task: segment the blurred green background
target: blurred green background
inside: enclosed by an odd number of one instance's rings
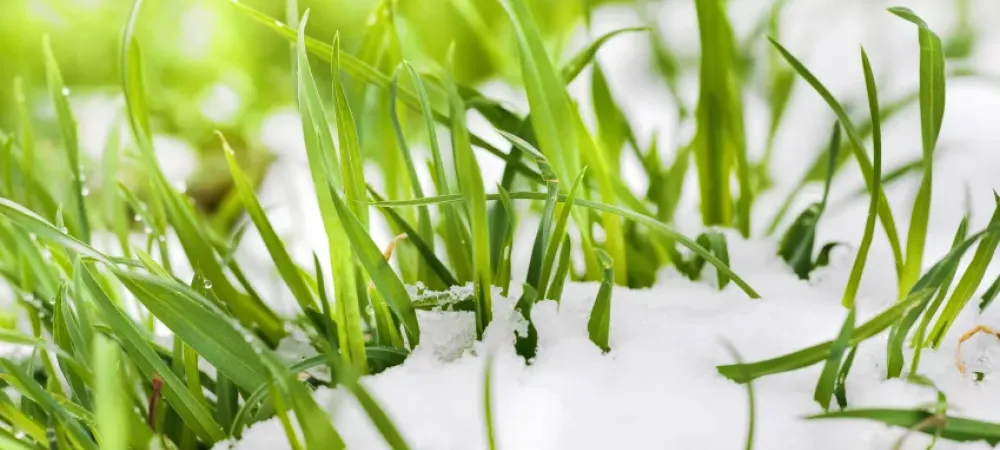
[[[238,11],[229,0],[146,0],[136,29],[143,53],[150,108],[156,132],[177,138],[193,148],[200,174],[189,180],[190,193],[211,210],[229,187],[223,164],[211,171],[219,144],[212,131],[221,129],[251,165],[264,166],[269,157],[255,138],[262,119],[276,110],[294,105],[294,88],[288,42]],[[14,79],[22,78],[26,104],[41,147],[53,147],[59,142],[58,127],[45,85],[42,51],[43,36],[49,36],[64,78],[72,93],[70,98],[78,120],[84,155],[91,168],[100,159],[100,144],[119,112],[120,88],[118,56],[121,32],[132,6],[133,0],[3,0],[0,17],[0,131],[14,133],[17,127]],[[308,34],[329,43],[339,31],[343,51],[359,55],[377,18],[391,12],[403,57],[425,72],[443,65],[450,45],[455,43],[455,75],[459,81],[471,85],[499,77],[517,84],[516,52],[506,17],[496,0],[301,0],[291,5],[300,12],[311,10]],[[555,54],[583,21],[585,11],[603,3],[593,0],[537,0],[530,2]],[[284,0],[242,0],[245,4],[287,23],[290,5]],[[321,86],[329,86],[329,66],[317,63]],[[390,74],[395,63],[368,61]]]

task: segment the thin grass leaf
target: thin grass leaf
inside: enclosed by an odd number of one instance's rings
[[[297,33],[295,29],[239,1],[229,0],[231,4],[247,17],[270,29],[286,40],[302,43],[307,51],[328,62],[332,54],[331,45],[311,37],[297,40]],[[343,70],[354,77],[383,89],[387,89],[391,83],[391,76],[385,74],[356,57],[347,53],[342,53]],[[471,144],[481,148],[503,160],[508,160],[508,155],[489,143],[478,135],[470,134]],[[407,89],[400,89],[398,99],[415,110],[422,108],[417,94]],[[452,120],[445,109],[435,109],[437,105],[429,104],[435,121],[445,124],[450,124]],[[515,161],[510,163],[516,170],[534,180],[540,179],[538,173]],[[473,89],[462,85],[461,92],[474,93],[463,96],[467,98],[479,94]],[[508,111],[504,110],[505,115],[514,115]],[[491,107],[497,107],[494,103]]]
[[[725,10],[725,2],[720,0],[699,0],[695,2],[702,50],[699,80],[699,99],[696,111],[696,134],[692,143],[698,168],[702,217],[705,224],[729,226],[735,222],[742,235],[748,237],[750,226],[750,208],[753,194],[750,187],[744,140],[742,105],[739,95],[733,34]],[[730,175],[734,163],[740,184],[739,200],[734,201],[730,191]],[[732,210],[736,202],[736,212]]]
[[[372,281],[386,300],[389,306],[401,321],[411,348],[419,344],[419,328],[413,307],[405,287],[386,260],[382,253],[371,239],[367,231],[357,218],[351,212],[337,193],[331,187],[330,194],[337,212],[354,253],[370,276]]]
[[[560,72],[565,84],[573,81],[583,70],[588,65],[595,59],[597,53],[607,42],[613,38],[626,33],[639,32],[648,32],[652,28],[643,26],[644,27],[628,27],[614,30],[600,36],[578,53],[569,61],[563,66]]]
[[[590,340],[604,352],[610,351],[609,340],[611,312],[611,301],[612,287],[614,283],[614,266],[610,256],[601,249],[597,249],[597,258],[601,263],[604,275],[588,320],[587,330]]]
[[[416,247],[431,271],[445,286],[456,286],[460,284],[456,278],[447,267],[435,254],[431,243],[423,239],[421,234],[400,215],[391,208],[381,206],[380,210],[385,214],[386,218],[402,230],[407,236],[407,240]],[[382,197],[369,186],[368,192],[374,201],[383,201]],[[433,238],[433,234],[429,236]]]
[[[493,415],[493,410],[492,375],[494,363],[492,355],[486,357],[486,363],[484,371],[483,387],[484,413],[487,441],[489,450],[497,450],[497,440],[495,434],[495,425]]]
[[[499,258],[494,279],[494,284],[500,287],[502,296],[508,295],[511,278],[511,267],[512,263],[511,259],[515,226],[514,217],[515,211],[511,200],[507,191],[502,184],[498,184],[497,188],[503,210],[507,213],[504,215],[508,218],[508,222],[505,227],[503,243],[499,250]]]
[[[756,428],[756,407],[755,396],[752,382],[746,382],[748,402],[748,426],[747,435],[745,439],[745,450],[752,450],[753,446]],[[742,364],[742,358],[734,346],[729,341],[723,341],[725,348],[731,355],[737,364]]]
[[[944,308],[930,332],[925,344],[937,349],[941,342],[961,311],[969,301],[982,281],[983,277],[1000,241],[1000,236],[995,232],[987,234],[979,244],[973,257],[948,300]],[[990,228],[1000,225],[1000,196],[995,194],[996,207],[990,220]]]
[[[914,202],[906,246],[906,259],[900,279],[900,292],[906,292],[919,276],[927,232],[927,226],[930,212],[933,156],[942,122],[945,105],[945,57],[940,38],[928,27],[926,23],[907,8],[890,8],[889,12],[917,25],[920,50],[920,106],[923,166],[923,177]]]
[[[851,307],[837,338],[833,342],[821,375],[817,383],[814,393],[814,399],[822,407],[824,411],[829,411],[830,402],[836,388],[836,384],[843,356],[846,349],[848,340],[853,332],[855,324],[855,309]]]
[[[481,170],[470,145],[464,115],[465,107],[450,76],[445,75],[445,83],[451,108],[452,125],[451,133],[457,179],[465,200],[465,206],[471,237],[471,250],[474,278],[474,286],[477,303],[476,327],[477,336],[481,336],[492,317],[492,304],[491,297],[492,273],[489,238],[489,224],[486,206],[486,195]]]
[[[74,229],[72,235],[84,242],[89,243],[91,238],[91,231],[85,201],[86,192],[81,173],[82,167],[81,163],[76,121],[68,101],[69,89],[65,86],[57,63],[52,50],[50,40],[47,35],[43,39],[43,51],[45,59],[45,68],[48,85],[49,93],[54,105],[59,122],[63,145],[66,153],[66,160],[69,166],[71,193],[70,207],[73,211],[71,223]]]
[[[870,247],[874,234],[875,222],[884,198],[881,183],[881,131],[877,89],[870,63],[866,53],[862,47],[861,53],[870,113],[873,127],[873,166],[871,196],[864,232],[842,299],[842,305],[848,308],[853,308],[855,298],[858,290]]]
[[[966,418],[951,416],[942,417],[941,420],[927,420],[934,418],[935,413],[922,410],[884,409],[858,409],[834,412],[828,412],[820,415],[808,416],[807,419],[865,419],[883,423],[892,426],[915,430],[925,434],[938,435],[943,438],[958,442],[972,442],[983,441],[992,446],[1000,443],[1000,424],[985,422]]]
[[[31,115],[28,109],[26,97],[24,93],[24,85],[22,77],[15,77],[14,82],[14,94],[17,112],[18,140],[21,150],[20,166],[22,175],[26,177],[34,173],[35,159],[35,146],[34,129],[31,122]],[[27,206],[33,206],[31,202],[30,192],[22,192],[20,199]]]
[[[308,23],[309,11],[307,10],[301,21],[298,33],[297,60],[298,99],[311,176],[329,245],[332,275],[336,281],[335,286],[338,333],[343,358],[363,371],[367,370],[364,351],[364,342],[358,298],[358,289],[353,255],[339,250],[352,245],[344,229],[344,217],[339,213],[332,198],[344,185],[336,170],[340,166],[326,113],[306,53],[305,29]],[[361,224],[366,237],[368,228]]]
[[[258,230],[272,260],[286,285],[303,310],[316,307],[316,302],[304,280],[298,267],[294,264],[283,243],[277,235],[255,193],[254,188],[236,161],[234,152],[221,133],[218,133],[235,187],[239,194],[247,213]]]
[[[96,418],[101,438],[101,448],[105,450],[127,450],[129,439],[129,410],[128,399],[122,390],[123,382],[121,374],[121,351],[117,343],[104,336],[99,336],[94,340],[93,366],[97,383],[95,387],[96,411]]]
[[[878,214],[893,253],[897,276],[902,273],[903,258],[892,212],[882,190],[876,190],[873,166],[867,155],[861,133],[856,128],[844,108],[815,76],[790,53],[776,41],[770,38],[770,41],[792,67],[820,95],[835,114],[846,132],[849,141],[854,155],[857,161],[870,193],[878,196]]]
[[[547,292],[546,288],[550,283],[550,278],[559,248],[563,242],[567,235],[567,228],[571,211],[578,193],[587,171],[585,166],[573,183],[565,200],[562,204],[562,208],[557,217],[547,244],[543,262],[541,268],[542,272],[539,281],[539,298],[545,300]]]
[[[831,340],[778,357],[741,365],[727,365],[717,366],[718,372],[731,380],[742,383],[767,375],[786,372],[809,366],[821,361],[829,355],[832,344]],[[909,295],[863,324],[855,328],[847,345],[853,346],[881,332],[895,324],[915,308],[919,308],[924,299],[919,295]],[[949,252],[930,270],[921,278],[910,293],[918,293],[925,289],[940,286],[947,274],[946,269],[957,262],[974,243],[984,236],[994,232],[998,227],[993,225],[985,230],[975,233]]]
[[[115,306],[95,277],[94,268],[89,264],[85,264],[82,276],[86,285],[90,291],[95,304],[101,312],[104,322],[109,326],[129,357],[141,371],[144,378],[151,379],[158,375],[163,381],[163,396],[170,405],[180,416],[186,425],[202,440],[208,443],[224,440],[226,435],[209,411],[190,394],[185,385],[162,360],[148,340],[132,320]]]
[[[1000,292],[1000,276],[998,276],[990,285],[981,298],[981,301],[979,307],[980,313],[984,312],[992,303]]]
[[[910,373],[913,374],[918,373],[920,359],[923,348],[927,345],[925,342],[927,330],[931,321],[935,316],[948,293],[958,269],[957,265],[950,267],[950,271],[938,291],[933,301],[928,307],[922,318],[920,323],[911,340],[910,346],[914,348]],[[951,248],[955,248],[966,238],[969,220],[969,216],[967,214],[960,223],[953,240]]]
[[[569,236],[566,236],[563,241],[560,252],[557,266],[552,278],[552,282],[547,291],[548,297],[560,303],[566,280],[568,279],[571,265],[570,259],[572,250],[571,240]]]
[[[854,361],[858,346],[856,345],[851,348],[838,373],[835,381],[833,394],[837,401],[839,408],[842,410],[847,407],[846,380]]]
[[[637,213],[620,207],[583,199],[577,199],[574,203],[578,206],[597,211],[606,212],[617,215],[633,222],[646,226],[694,252],[725,274],[751,298],[756,299],[760,298],[759,294],[725,264],[706,249],[691,239],[679,233],[669,226],[649,216]],[[429,197],[421,200],[403,201],[390,201],[373,203],[374,206],[385,207],[407,207],[425,204],[461,202],[463,198],[461,194],[443,196]],[[534,200],[546,200],[546,194],[537,192],[510,192],[509,199]],[[500,199],[499,195],[492,194],[487,196],[487,200],[495,201]],[[558,201],[565,202],[566,196],[560,195]]]
[[[19,367],[6,358],[0,358],[0,367],[4,372],[0,377],[15,387],[23,395],[28,396],[48,414],[58,425],[58,429],[66,434],[75,447],[85,450],[98,450],[97,444],[81,423],[69,414],[54,397]]]

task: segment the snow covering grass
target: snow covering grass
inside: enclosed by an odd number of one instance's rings
[[[1000,416],[995,409],[997,338],[985,332],[959,344],[976,325],[998,325],[994,257],[1000,234],[995,193],[1000,95],[995,79],[996,4],[906,1],[917,13],[870,2],[726,2],[719,0],[605,6],[580,15],[580,32],[555,39],[543,33],[528,1],[502,0],[497,10],[509,26],[510,55],[493,42],[481,43],[509,77],[477,88],[458,83],[449,71],[400,50],[407,32],[389,1],[378,3],[359,51],[311,38],[292,1],[287,25],[234,0],[232,12],[257,22],[294,45],[298,110],[275,113],[262,127],[260,141],[279,155],[258,187],[222,134],[219,146],[234,182],[229,201],[247,216],[220,228],[219,215],[199,209],[178,185],[192,163],[164,157],[165,137],[151,125],[135,26],[142,4],[137,0],[122,40],[122,81],[129,137],[119,142],[117,126],[105,124],[106,143],[78,142],[76,118],[51,50],[45,62],[66,168],[41,167],[29,110],[20,98],[17,133],[0,135],[0,275],[18,308],[18,322],[1,333],[0,448],[369,449],[830,448],[986,448],[1000,441]],[[495,38],[472,2],[455,1],[481,40]],[[89,182],[79,164],[100,157],[100,183]],[[336,75],[331,94],[314,77],[327,62]]]

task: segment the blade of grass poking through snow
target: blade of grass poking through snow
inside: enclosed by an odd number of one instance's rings
[[[97,444],[78,419],[73,417],[59,402],[53,395],[44,388],[20,367],[6,358],[0,358],[0,367],[4,372],[0,377],[4,381],[16,388],[20,393],[34,401],[56,424],[57,433],[65,435],[75,448],[86,450],[99,450]]]
[[[337,160],[337,154],[326,113],[312,74],[305,46],[305,29],[308,23],[309,11],[307,10],[301,21],[298,33],[297,60],[298,101],[311,176],[328,242],[332,274],[335,280],[334,289],[336,304],[336,320],[342,355],[345,361],[365,371],[366,365],[364,347],[364,337],[362,331],[354,258],[350,252],[341,251],[350,245],[343,224],[343,216],[338,213],[332,197],[342,186],[342,182],[336,171],[340,165]]]
[[[918,371],[922,350],[927,344],[925,340],[929,324],[936,314],[947,295],[958,269],[957,265],[951,267],[947,277],[939,289],[933,301],[928,307],[922,318],[920,323],[911,340],[910,346],[914,348],[910,372],[911,374],[918,373]],[[960,223],[953,240],[952,249],[959,245],[966,238],[969,219],[967,214]]]
[[[851,145],[852,150],[871,194],[878,196],[878,215],[886,234],[893,253],[897,276],[901,275],[903,262],[899,239],[891,209],[881,189],[875,190],[872,162],[868,159],[863,139],[844,108],[815,76],[790,53],[774,39],[769,40],[784,58],[802,78],[806,80],[815,91],[820,95],[835,114],[843,127]]]
[[[861,242],[842,299],[842,305],[848,308],[853,308],[854,303],[866,262],[871,243],[873,238],[876,218],[882,201],[881,172],[881,130],[879,114],[878,95],[873,73],[866,53],[862,47],[861,53],[870,113],[873,126],[873,167],[871,195],[865,227]]]
[[[738,83],[733,34],[726,13],[725,2],[721,0],[696,0],[696,7],[702,52],[699,76],[699,99],[696,111],[696,132],[693,143],[698,171],[701,196],[700,200],[703,222],[707,225],[729,226],[734,223],[733,198],[730,189],[731,166],[735,163],[740,189],[739,199],[736,203],[735,220],[737,228],[745,238],[750,233],[750,207],[753,195],[750,183],[745,150],[742,108]]]
[[[240,196],[247,213],[258,230],[272,260],[285,283],[299,304],[303,311],[316,307],[316,303],[299,269],[292,260],[280,238],[278,237],[254,191],[254,187],[236,161],[235,153],[221,132],[216,132],[223,146],[223,151],[236,189]]]
[[[386,260],[382,252],[372,240],[368,232],[336,192],[331,187],[330,195],[350,243],[350,247],[369,275],[371,280],[387,302],[394,313],[401,320],[411,348],[416,346],[419,342],[420,333],[415,313],[409,296],[404,285]]]
[[[814,399],[822,407],[824,411],[829,411],[830,402],[835,390],[843,355],[847,347],[848,340],[853,332],[855,324],[855,309],[851,308],[837,337],[830,348],[830,351],[819,379],[814,392]]]
[[[744,382],[768,375],[786,372],[806,367],[819,362],[828,356],[832,345],[831,340],[804,349],[771,359],[740,365],[724,365],[716,367],[720,374],[736,382]],[[917,295],[910,295],[856,328],[847,344],[853,346],[883,331],[898,322],[909,312],[920,305],[924,299]],[[919,280],[912,292],[939,287],[948,273],[941,266],[949,267],[957,263],[969,248],[982,237],[1000,231],[1000,226],[994,225],[984,230],[974,234],[953,249]]]
[[[596,256],[602,267],[603,277],[590,314],[587,327],[590,340],[604,352],[610,351],[609,340],[611,313],[611,297],[614,280],[614,267],[610,255],[600,249],[596,249]]]
[[[949,329],[975,292],[982,281],[983,277],[1000,241],[1000,235],[996,232],[991,232],[986,235],[979,244],[973,257],[948,300],[938,319],[927,338],[925,345],[929,345],[936,349],[940,344]],[[1000,196],[995,195],[996,206],[990,221],[991,228],[1000,225]]]
[[[571,238],[567,235],[564,239],[562,244],[557,266],[552,278],[552,282],[548,288],[547,293],[548,297],[560,303],[563,291],[566,281],[569,277],[571,263],[570,259],[572,251],[572,247]]]
[[[835,122],[828,146],[828,150],[830,165],[824,185],[822,200],[809,206],[798,216],[782,237],[779,244],[778,253],[801,279],[808,279],[810,274],[817,266],[813,259],[816,229],[819,220],[825,211],[828,198],[841,138],[840,125]]]
[[[566,201],[562,203],[562,208],[559,212],[551,234],[548,240],[541,269],[541,274],[539,280],[539,286],[538,299],[546,299],[547,290],[546,288],[550,283],[550,278],[559,248],[567,234],[567,228],[572,208],[575,202],[577,194],[588,169],[585,166],[573,183],[566,198]]]
[[[491,291],[492,277],[489,242],[489,226],[486,207],[486,195],[481,170],[470,145],[465,122],[465,107],[450,74],[445,74],[444,79],[451,107],[452,124],[451,128],[452,146],[458,183],[463,196],[471,234],[472,258],[474,278],[474,287],[477,304],[476,321],[477,336],[481,336],[491,319],[492,311]]]
[[[493,415],[493,397],[492,376],[494,361],[493,355],[486,356],[486,363],[484,371],[483,387],[484,409],[484,419],[486,423],[486,430],[488,446],[489,450],[497,450],[497,445],[495,433],[495,425]]]
[[[935,417],[938,413],[919,409],[887,409],[860,409],[832,412],[806,417],[810,419],[866,419],[908,429],[958,442],[971,442],[984,441],[993,447],[1000,442],[1000,424],[953,416],[943,416]]]
[[[940,130],[945,106],[945,59],[940,38],[930,30],[926,23],[907,8],[889,8],[893,14],[917,25],[920,50],[920,107],[923,165],[923,176],[913,205],[906,247],[906,258],[900,280],[900,292],[906,292],[919,276],[926,239],[931,200],[933,155]]]
[[[748,426],[747,435],[745,441],[745,450],[753,450],[754,439],[756,428],[756,407],[755,396],[752,382],[746,382],[748,401]],[[723,345],[733,358],[737,364],[742,364],[742,358],[732,343],[724,340]]]
[[[646,215],[637,213],[620,207],[583,199],[577,199],[574,203],[578,206],[596,211],[607,212],[648,227],[690,250],[730,278],[745,293],[752,299],[760,299],[759,295],[752,287],[709,251],[691,239],[681,234],[666,224]],[[390,201],[373,203],[374,206],[385,207],[410,207],[424,204],[443,203],[451,203],[463,201],[463,195],[453,195],[430,197],[421,200],[401,201]],[[533,200],[538,201],[547,199],[547,194],[538,192],[510,192],[509,199]],[[487,195],[486,199],[494,201],[499,200],[499,195]],[[561,202],[566,201],[566,196],[560,195],[557,200]]]
[[[834,395],[841,410],[847,407],[846,380],[854,361],[857,352],[858,346],[854,345],[851,349],[843,363],[837,375],[834,386]]]
[[[73,227],[72,235],[84,242],[90,243],[90,227],[84,198],[86,194],[81,173],[81,165],[76,121],[68,101],[69,89],[64,85],[58,64],[53,54],[49,37],[45,36],[43,40],[43,47],[45,59],[45,69],[49,92],[52,99],[59,122],[63,145],[66,152],[66,160],[69,166],[71,193],[71,200],[70,207],[73,211],[70,223]]]
[[[93,360],[96,382],[95,391],[97,424],[101,439],[101,448],[105,450],[128,450],[129,421],[127,417],[130,413],[127,394],[122,389],[123,384],[120,348],[116,342],[102,335],[98,335],[94,341]]]

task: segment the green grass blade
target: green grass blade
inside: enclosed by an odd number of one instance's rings
[[[183,284],[170,281],[138,272],[112,269],[112,271],[146,308],[189,346],[196,350],[198,354],[243,389],[251,391],[264,384],[267,376],[264,368],[259,365],[256,353],[246,341],[246,333],[235,328],[222,311],[217,310],[211,302]]]
[[[129,437],[129,412],[128,398],[122,390],[123,380],[121,373],[121,350],[117,343],[106,337],[100,335],[94,340],[93,360],[96,382],[95,391],[97,423],[101,438],[101,448],[105,450],[127,450]]]
[[[511,279],[513,240],[516,227],[514,207],[507,191],[502,184],[497,183],[497,187],[501,205],[505,213],[500,215],[507,218],[507,222],[504,227],[505,228],[503,240],[499,250],[497,267],[494,279],[494,285],[501,287],[501,296],[508,296]]]
[[[343,358],[363,371],[367,370],[358,297],[357,281],[353,255],[338,249],[348,248],[350,241],[344,229],[343,216],[339,214],[332,197],[344,185],[336,170],[340,165],[336,159],[337,154],[326,113],[315,80],[312,75],[306,49],[305,29],[308,23],[309,10],[306,12],[301,21],[298,33],[297,60],[298,100],[313,186],[316,193],[330,251],[332,275],[336,281],[335,286],[338,333]]]
[[[745,154],[742,106],[739,95],[733,34],[725,11],[725,2],[721,0],[696,0],[696,7],[702,52],[699,81],[699,99],[696,111],[696,132],[693,144],[698,171],[703,222],[707,225],[730,225],[734,222],[733,199],[730,190],[730,176],[733,164],[737,164],[737,176],[740,181],[740,195],[736,205],[735,217],[737,226],[743,236],[749,236],[750,220],[750,206],[753,194],[749,184],[749,177]]]
[[[333,45],[332,68],[333,90],[335,105],[334,109],[338,135],[341,164],[341,169],[346,200],[352,211],[363,226],[367,229],[369,225],[367,205],[363,203],[366,199],[366,186],[363,169],[363,163],[355,120],[347,101],[347,96],[340,78],[341,60],[341,54],[338,34],[334,39]]]
[[[551,163],[560,181],[565,182],[574,179],[579,170],[580,164],[576,150],[576,139],[574,134],[570,103],[563,80],[555,69],[543,43],[540,32],[530,11],[523,0],[500,0],[514,27],[517,42],[520,65],[531,112],[530,120],[540,149]]]
[[[759,294],[744,280],[735,273],[723,262],[706,249],[691,239],[679,233],[669,226],[652,217],[634,212],[620,207],[583,199],[577,199],[574,203],[578,206],[602,212],[607,212],[648,227],[694,252],[727,276],[751,298],[756,299],[760,298]],[[430,197],[421,200],[403,201],[392,201],[373,203],[374,206],[387,207],[403,207],[437,203],[461,202],[464,196],[457,194],[444,196]],[[509,192],[510,199],[534,200],[546,200],[546,194],[537,192]],[[487,195],[487,200],[499,200],[499,195]],[[558,201],[565,201],[566,196],[560,195]]]
[[[590,340],[604,352],[610,351],[609,341],[611,312],[611,301],[612,287],[614,283],[614,267],[610,255],[600,249],[596,249],[597,258],[602,266],[604,275],[588,320],[587,330]]]
[[[73,114],[68,101],[69,89],[65,87],[60,70],[53,54],[49,38],[46,36],[43,41],[46,75],[50,95],[55,106],[56,113],[58,118],[70,174],[72,219],[71,223],[75,229],[73,235],[84,242],[90,242],[91,233],[85,201],[86,192],[82,181],[80,154],[76,120]]]
[[[28,397],[44,410],[58,425],[58,431],[66,434],[75,447],[84,450],[98,450],[98,445],[80,422],[69,414],[67,410],[60,404],[58,400],[21,368],[6,358],[0,358],[0,366],[3,370],[4,374],[0,376],[23,395]]]
[[[571,263],[570,259],[572,250],[571,240],[569,236],[566,236],[563,241],[559,255],[558,263],[552,278],[552,282],[548,288],[547,292],[547,296],[557,302],[560,302],[566,280],[569,278],[569,274]]]
[[[257,197],[253,186],[236,161],[234,152],[222,134],[218,133],[235,187],[239,194],[247,213],[258,230],[271,258],[283,280],[303,310],[316,307],[316,302],[301,274],[300,269],[295,265],[281,240],[277,235]]]
[[[18,132],[18,140],[21,150],[21,154],[20,165],[22,176],[28,177],[28,174],[33,174],[35,165],[35,135],[24,91],[24,84],[22,78],[16,77],[14,81],[14,95],[16,103]],[[32,206],[29,192],[23,192],[23,196],[20,198],[25,205]]]
[[[951,267],[950,271],[938,291],[933,301],[928,307],[911,341],[910,346],[914,348],[910,374],[918,373],[918,371],[922,350],[927,344],[925,340],[928,328],[932,319],[934,318],[947,295],[958,269],[957,265]],[[965,216],[961,221],[953,239],[952,248],[954,248],[966,239],[969,217]]]
[[[872,164],[867,155],[862,137],[843,107],[813,74],[782,46],[772,39],[771,42],[784,58],[802,78],[806,80],[823,99],[835,114],[843,127],[850,143],[854,156],[857,161],[870,193],[879,197],[878,204],[878,215],[886,234],[893,253],[897,275],[902,273],[903,260],[899,240],[890,206],[885,198],[883,190],[875,190],[875,179]]]
[[[401,152],[411,184],[412,193],[415,198],[423,198],[425,194],[419,180],[418,173],[409,146],[406,141],[405,133],[397,111],[397,100],[399,85],[399,75],[405,64],[401,62],[394,72],[389,91],[389,111],[398,146]],[[426,239],[432,254],[434,247],[434,233],[430,216],[429,208],[423,207],[418,209],[417,224],[418,237],[422,240]],[[433,118],[428,118],[431,127],[433,129]],[[421,278],[425,280],[428,278],[425,273]]]
[[[994,447],[1000,442],[1000,424],[953,416],[941,417],[937,420],[928,420],[934,419],[935,413],[922,410],[884,409],[858,409],[844,411],[832,412],[806,417],[810,419],[865,419],[920,432],[958,442],[970,442],[983,441]]]
[[[855,309],[851,308],[837,337],[831,346],[830,351],[814,392],[814,399],[822,407],[824,411],[829,411],[830,402],[836,387],[836,383],[844,353],[847,347],[848,340],[853,332],[855,324]]]
[[[270,29],[286,40],[302,43],[307,51],[324,60],[331,59],[332,49],[330,45],[314,38],[308,37],[296,41],[298,34],[296,30],[265,14],[241,2],[231,0],[231,4],[247,17]],[[387,90],[391,82],[391,76],[385,74],[356,57],[347,53],[342,53],[343,70],[355,78]],[[478,135],[470,134],[472,144],[502,159],[507,160],[507,154],[490,144]],[[421,109],[420,100],[415,93],[407,89],[399,89],[399,100],[413,109]],[[430,104],[434,119],[442,124],[449,124],[452,120],[445,110]],[[538,174],[525,166],[514,162],[514,168],[532,179],[539,179]],[[476,92],[472,89],[464,86],[460,89],[464,92]]]
[[[435,254],[432,245],[429,241],[425,241],[420,233],[399,214],[391,208],[381,206],[380,210],[385,214],[386,218],[402,230],[407,236],[407,240],[417,248],[420,254],[431,271],[442,282],[444,286],[456,286],[460,284],[456,278],[447,267]],[[369,194],[376,201],[381,201],[382,197],[369,187]],[[429,238],[434,238],[432,233]]]
[[[594,60],[598,51],[609,41],[615,37],[626,33],[639,32],[647,32],[651,30],[649,27],[627,27],[625,28],[617,29],[604,34],[593,41],[586,47],[578,53],[563,66],[560,72],[565,84],[573,81],[584,69],[588,65]]]
[[[979,307],[980,313],[984,312],[995,299],[1000,291],[1000,276],[998,276],[990,285],[981,298],[981,301]]]
[[[755,396],[752,382],[746,382],[748,402],[748,426],[747,435],[745,441],[745,450],[752,450],[753,446],[756,428],[756,407]],[[742,358],[734,346],[727,340],[722,342],[737,364],[742,364]]]
[[[158,374],[164,381],[163,396],[170,405],[180,416],[186,425],[202,440],[209,443],[225,439],[226,435],[209,411],[191,395],[183,381],[179,379],[160,357],[143,333],[129,317],[115,306],[103,288],[96,279],[93,267],[88,263],[84,268],[82,276],[106,324],[110,327],[130,358],[140,370],[144,378],[151,379]]]
[[[875,221],[883,199],[881,183],[881,131],[877,90],[872,70],[866,53],[862,47],[861,53],[868,97],[869,108],[873,127],[873,165],[871,197],[864,232],[848,281],[842,300],[842,305],[848,308],[853,308],[855,298],[858,290],[872,240],[874,235]]]
[[[419,328],[414,310],[408,293],[402,282],[393,270],[356,216],[354,216],[339,195],[331,189],[331,197],[354,253],[368,273],[376,287],[386,300],[393,311],[401,320],[410,346],[416,346],[419,342]]]
[[[821,361],[828,356],[832,345],[831,340],[778,357],[757,362],[739,365],[725,365],[716,367],[720,374],[736,382],[746,382],[767,375],[786,372],[809,366]],[[912,310],[922,303],[923,299],[918,295],[910,295],[856,328],[848,342],[848,346],[853,346],[883,331],[896,323]],[[982,237],[995,231],[998,227],[994,226],[983,231],[974,234],[953,249],[919,280],[910,292],[919,292],[926,288],[939,286],[947,274],[941,267],[956,264],[969,248]]]
[[[933,348],[937,348],[961,311],[972,297],[982,281],[983,277],[1000,241],[1000,236],[995,231],[986,235],[979,244],[973,257],[948,300],[937,321],[928,336],[928,342]],[[997,205],[989,223],[992,228],[1000,223],[1000,196],[995,195]]]
[[[905,292],[918,278],[921,267],[930,211],[933,155],[941,126],[945,104],[945,57],[940,38],[928,27],[926,23],[907,8],[889,8],[890,12],[918,26],[918,37],[920,49],[920,106],[923,166],[923,177],[913,207],[906,247],[906,259],[900,281],[900,291]]]
[[[851,349],[843,363],[837,375],[834,386],[834,395],[840,409],[846,408],[848,404],[847,400],[846,385],[846,380],[854,361],[858,347],[856,344]]]
[[[559,248],[567,234],[567,228],[572,208],[587,171],[585,166],[573,183],[559,213],[548,241],[541,269],[542,270],[539,282],[539,291],[538,295],[540,299],[545,299],[547,291],[546,288],[550,283],[550,278]]]
[[[492,280],[492,272],[489,241],[489,225],[486,206],[486,194],[481,171],[469,141],[464,115],[465,107],[450,76],[446,74],[445,81],[451,105],[452,128],[451,133],[457,179],[464,198],[469,227],[472,237],[471,243],[475,291],[477,302],[477,336],[480,336],[491,320],[492,312],[491,290]]]
[[[495,434],[495,425],[493,415],[493,390],[492,386],[493,356],[487,356],[483,379],[484,416],[485,416],[487,441],[489,450],[497,450],[497,440]]]

